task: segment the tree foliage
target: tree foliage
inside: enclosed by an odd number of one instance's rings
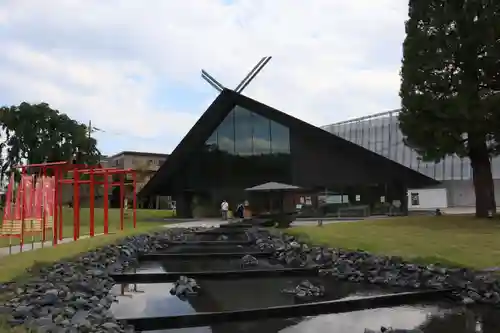
[[[406,24],[406,38],[403,45],[402,80],[400,94],[402,101],[402,110],[399,116],[400,126],[407,144],[417,150],[425,160],[437,161],[448,155],[456,154],[471,159],[476,195],[476,215],[483,216],[495,206],[490,157],[500,153],[500,94],[495,93],[500,90],[500,1],[486,0],[456,0],[452,1],[434,0],[409,0],[409,18]]]
[[[79,159],[79,163],[98,164],[100,153],[96,147],[97,141],[88,135],[88,127],[53,109],[47,103],[31,104],[23,102],[19,106],[0,107],[0,122],[3,137],[0,144],[3,159],[0,163],[2,177],[12,171],[15,165],[62,161],[70,161],[76,153]]]

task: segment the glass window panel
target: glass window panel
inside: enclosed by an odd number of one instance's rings
[[[337,129],[335,134],[340,137],[344,137],[342,135],[343,128],[343,125],[338,125]]]
[[[358,124],[358,145],[362,146],[363,145],[364,133],[364,129],[365,123],[363,121],[359,121]]]
[[[419,172],[420,172],[425,175],[428,176],[427,163],[423,162],[424,161],[420,161],[419,168]]]
[[[253,114],[249,111],[241,107],[236,106],[234,110],[235,141],[235,150],[236,154],[246,156],[251,155],[253,151],[252,132],[252,122]]]
[[[498,157],[493,158],[492,161],[492,172],[493,178],[497,179],[500,178],[500,157],[496,156]]]
[[[381,138],[381,132],[380,119],[376,119],[378,118],[372,120],[372,124],[374,133],[373,132],[374,142],[374,151],[378,153],[379,154],[381,154],[381,141],[380,136]]]
[[[363,121],[361,124],[361,128],[362,146],[368,149],[369,147],[369,138],[368,134],[369,130],[369,125],[368,121]]]
[[[391,155],[393,160],[398,161],[398,151],[397,147],[398,147],[400,141],[399,128],[399,124],[396,117],[392,117],[391,128]]]
[[[216,150],[218,146],[217,143],[217,128],[207,140],[205,143],[206,149],[212,151]]]
[[[457,180],[461,180],[462,178],[462,164],[461,160],[458,156],[454,155],[452,159],[452,179]]]
[[[435,179],[438,180],[443,180],[443,162],[441,161],[435,164]]]
[[[219,126],[217,130],[218,138],[217,137],[218,142],[218,146],[221,151],[223,151],[234,154],[235,150],[234,133],[235,133],[234,122],[234,113],[235,112],[231,111]]]
[[[208,145],[216,145],[217,143],[217,128],[207,140],[206,143]]]
[[[390,141],[389,143],[390,133],[390,125],[389,121],[390,121],[389,117],[384,117],[383,119],[382,138],[382,155],[388,157],[389,157],[389,151],[390,151],[389,147]]]
[[[288,128],[278,123],[271,121],[271,153],[290,153],[290,136]]]
[[[416,152],[414,153],[416,160],[416,162],[413,168],[415,170],[422,173],[422,163],[419,159],[419,157],[417,153]]]
[[[363,121],[359,121],[357,124],[357,131],[358,141],[357,139],[358,145],[363,146],[364,132],[364,123]]]
[[[411,149],[411,153],[410,166],[412,169],[417,170],[419,165],[419,159],[418,161],[419,156],[417,152],[415,150]]]
[[[358,121],[352,123],[352,142],[359,144],[359,130],[360,122]]]
[[[397,162],[404,165],[404,160],[405,150],[406,148],[404,144],[400,141],[397,145],[396,158],[396,162]]]
[[[453,156],[447,156],[444,161],[445,166],[444,168],[444,172],[443,179],[445,180],[449,180],[453,179],[452,174],[452,168],[453,160]]]
[[[253,150],[254,154],[258,155],[265,154],[271,154],[270,125],[270,120],[266,118],[254,113],[252,118],[253,122]]]
[[[383,155],[385,154],[384,143],[384,137],[385,139],[384,132],[387,127],[385,123],[385,117],[383,118],[379,118],[378,125],[378,129],[377,138],[379,146],[378,148],[379,154]]]
[[[352,123],[350,123],[346,124],[345,138],[350,141],[353,139],[351,139],[352,131]]]
[[[471,169],[470,160],[467,158],[463,158],[462,175],[462,179],[467,180],[471,179],[472,178],[471,176],[472,172]]]
[[[434,178],[435,176],[435,164],[433,163],[425,162],[421,164],[422,166],[422,173],[428,176],[429,177]]]
[[[355,143],[357,143],[358,137],[357,139],[357,134],[358,122],[353,122],[352,124],[351,122],[351,127],[350,131],[351,141]]]
[[[404,145],[403,156],[402,155],[403,165],[410,167],[411,161],[412,150],[410,148],[403,144]]]
[[[359,129],[359,122],[353,122],[351,126],[351,137],[352,137],[351,141],[357,144],[359,144],[359,134],[358,136]]]
[[[375,151],[375,133],[373,125],[372,119],[369,119],[368,122],[368,149]]]

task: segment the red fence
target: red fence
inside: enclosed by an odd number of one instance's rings
[[[36,240],[41,242],[42,246],[46,242],[47,230],[52,230],[52,242],[54,246],[63,239],[64,235],[62,188],[63,184],[70,184],[73,188],[73,238],[76,242],[80,237],[80,187],[84,184],[89,184],[89,233],[91,237],[95,236],[95,190],[97,186],[104,186],[103,211],[104,216],[103,223],[104,234],[109,234],[109,200],[108,195],[110,188],[118,186],[120,190],[120,230],[124,229],[125,180],[129,174],[132,178],[133,212],[133,228],[136,228],[136,209],[137,205],[136,188],[136,172],[130,169],[104,168],[97,166],[77,165],[67,162],[50,163],[26,165],[17,167],[21,170],[21,180],[17,185],[12,175],[10,179],[5,199],[3,222],[0,231],[0,237],[9,237],[9,248],[12,243],[12,239],[19,238],[20,251],[22,251],[26,236],[31,236],[31,243],[33,248]],[[115,175],[119,175],[119,181],[110,181],[109,178]],[[84,174],[90,179],[81,179]]]

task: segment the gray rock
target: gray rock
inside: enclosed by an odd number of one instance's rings
[[[249,267],[253,267],[257,266],[259,262],[258,259],[253,256],[247,254],[241,258],[240,267],[243,268]]]
[[[175,295],[181,299],[185,301],[188,296],[192,296],[197,294],[200,288],[195,280],[191,278],[189,278],[185,276],[181,276],[174,284],[174,285],[170,291],[170,294]]]
[[[122,328],[117,324],[113,322],[107,322],[102,325],[103,328],[109,331],[118,330]]]
[[[315,285],[308,280],[304,280],[294,288],[281,290],[284,293],[291,294],[298,298],[302,300],[310,300],[316,298],[325,296],[325,291],[324,286],[320,285]]]
[[[4,305],[0,306],[0,314],[6,315],[7,322],[13,326],[24,324],[34,326],[41,332],[123,332],[120,326],[114,323],[114,317],[109,309],[115,297],[109,293],[114,283],[108,276],[109,272],[122,272],[127,268],[137,264],[137,257],[139,253],[146,253],[163,247],[164,240],[170,237],[170,231],[166,231],[152,235],[142,235],[125,238],[119,245],[109,245],[82,255],[72,260],[57,262],[50,266],[39,268],[31,271],[32,278],[26,282],[18,283],[0,284],[0,291],[5,295],[10,294]]]
[[[500,306],[500,279],[489,272],[476,272],[467,269],[447,267],[439,264],[427,265],[425,266],[407,262],[400,257],[376,256],[361,250],[355,251],[349,251],[341,249],[314,247],[310,248],[293,237],[282,233],[276,233],[264,236],[254,233],[255,245],[259,250],[274,250],[273,258],[284,265],[301,267],[315,265],[323,266],[318,273],[322,276],[330,276],[337,279],[360,283],[370,283],[387,285],[395,287],[418,289],[438,289],[451,288],[457,296],[457,300],[465,304],[478,303]],[[302,295],[303,291],[298,294]]]

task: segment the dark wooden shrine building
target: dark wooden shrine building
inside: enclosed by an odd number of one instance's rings
[[[367,205],[371,207],[381,203],[401,202],[404,208],[407,189],[435,185],[437,181],[378,154],[231,90],[224,89],[187,134],[158,171],[140,192],[140,196],[172,196],[176,201],[178,215],[184,217],[218,214],[221,200],[226,199],[232,206],[248,198],[247,188],[268,182],[277,182],[299,186],[315,198],[324,193],[330,202],[346,205]]]

